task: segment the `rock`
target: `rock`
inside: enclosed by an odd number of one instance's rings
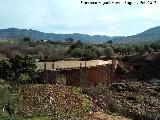
[[[95,112],[93,115],[92,120],[109,120],[108,116],[105,114],[101,112]]]
[[[124,83],[112,83],[111,85],[111,89],[114,90],[118,91],[119,92],[125,91],[126,89],[126,84]]]

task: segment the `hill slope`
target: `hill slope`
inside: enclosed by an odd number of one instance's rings
[[[72,38],[76,40],[80,40],[84,42],[103,42],[114,39],[115,38],[117,37],[111,37],[103,35],[104,36],[99,35],[95,35],[91,36],[86,34],[73,33],[75,34],[59,34],[49,33],[45,33],[38,31],[30,29],[29,30],[25,29],[9,28],[7,29],[0,29],[0,37],[1,39],[16,38],[20,38],[29,37],[33,39],[34,40],[46,40],[44,39],[48,40],[59,41],[63,41],[68,38]]]
[[[111,36],[101,35],[95,35],[91,36],[91,35],[77,33],[69,34],[62,34],[46,33],[30,29],[29,30],[25,29],[10,28],[6,29],[0,29],[0,39],[20,38],[29,37],[34,40],[48,40],[59,41],[63,41],[68,38],[73,38],[75,40],[81,40],[83,42],[105,42],[111,40],[116,43],[134,43],[141,42],[156,41],[160,40],[160,26],[152,28],[151,28],[141,33],[134,35],[125,37],[121,36],[109,37]]]
[[[151,28],[143,32],[136,35],[126,37],[115,39],[114,42],[119,43],[130,43],[143,42],[156,41],[160,40],[160,26],[152,28]]]

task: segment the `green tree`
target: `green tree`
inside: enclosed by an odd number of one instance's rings
[[[96,52],[90,49],[86,49],[83,56],[84,57],[89,60],[92,59],[96,59],[97,57],[97,56]]]
[[[144,45],[145,52],[148,52],[150,54],[152,52],[152,48],[147,44]]]
[[[106,57],[111,58],[114,54],[113,48],[112,47],[108,47],[104,49],[104,53]]]
[[[75,49],[71,51],[71,56],[74,57],[79,57],[77,58],[83,57],[85,50],[79,48],[75,48]]]
[[[31,38],[29,37],[24,37],[23,40],[25,42],[31,42]]]
[[[137,54],[142,55],[146,52],[145,51],[144,45],[140,44],[136,44],[135,46],[134,44],[135,51]]]
[[[24,83],[30,80],[32,80],[35,75],[36,71],[36,65],[34,59],[28,56],[23,57],[19,56],[15,56],[15,58],[11,58],[7,60],[4,60],[0,62],[0,76],[3,80],[4,79],[14,82],[15,84],[16,82],[20,83]]]
[[[64,40],[68,42],[73,42],[75,40],[72,38],[68,38]]]
[[[126,49],[125,45],[119,45],[115,47],[113,47],[115,52],[120,55],[125,55],[126,53]]]
[[[106,42],[109,44],[113,44],[113,42],[114,41],[110,40]]]
[[[134,54],[135,52],[135,50],[133,46],[131,45],[126,45],[126,53],[129,54]]]
[[[76,48],[83,48],[84,45],[83,44],[79,39],[75,44],[71,45],[70,48],[72,50]]]

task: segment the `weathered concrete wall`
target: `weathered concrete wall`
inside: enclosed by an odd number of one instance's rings
[[[82,67],[78,68],[66,69],[50,70],[46,70],[44,71],[45,75],[44,75],[45,77],[44,79],[46,84],[46,82],[53,84],[53,83],[65,85],[76,86],[82,86],[97,85],[101,83],[105,84],[110,83],[114,81],[115,72],[115,68],[116,64],[114,61],[112,64],[101,65],[88,67]]]

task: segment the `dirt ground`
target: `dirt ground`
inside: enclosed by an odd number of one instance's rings
[[[105,61],[101,60],[92,60],[88,61],[64,61],[50,62],[39,62],[35,63],[37,64],[37,69],[39,70],[43,70],[46,63],[46,68],[47,70],[58,69],[72,68],[79,67],[87,67],[101,65],[108,64],[112,64],[112,60]]]

